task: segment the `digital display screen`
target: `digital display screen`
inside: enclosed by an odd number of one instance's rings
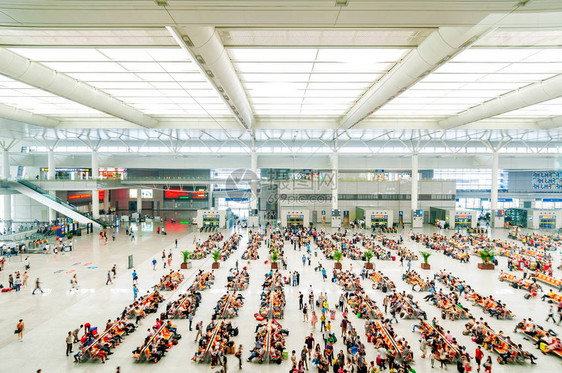
[[[164,193],[164,198],[169,199],[207,199],[207,192],[204,190],[193,191],[189,191],[182,189],[166,189]]]

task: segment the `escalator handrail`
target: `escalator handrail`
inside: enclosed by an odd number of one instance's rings
[[[27,187],[48,198],[83,216],[84,216],[93,221],[101,225],[102,225],[101,220],[88,216],[79,210],[74,206],[65,201],[58,197],[50,194],[36,185],[26,180],[22,179],[16,179],[16,183],[17,182]]]

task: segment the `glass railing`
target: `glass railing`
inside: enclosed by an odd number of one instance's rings
[[[39,193],[55,202],[91,220],[96,222],[101,225],[102,224],[101,220],[92,218],[93,217],[82,212],[72,205],[60,198],[55,195],[51,195],[48,191],[46,191],[29,181],[22,179],[16,179],[17,182],[38,193]]]

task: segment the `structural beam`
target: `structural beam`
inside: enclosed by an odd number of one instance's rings
[[[448,129],[457,127],[523,108],[561,97],[562,97],[562,73],[553,77],[540,82],[534,83],[495,98],[448,118],[438,122],[439,126],[444,129]]]
[[[562,116],[559,116],[551,118],[537,121],[536,123],[538,128],[543,129],[553,129],[562,127]]]
[[[204,76],[212,85],[223,100],[239,123],[245,128],[251,128],[255,121],[254,115],[245,91],[240,81],[224,47],[214,27],[189,27],[184,29],[185,33],[183,36],[177,28],[168,26],[167,29],[182,49],[188,53],[191,59],[199,68]]]
[[[17,122],[21,122],[39,126],[44,127],[52,128],[57,127],[60,123],[60,121],[41,115],[37,114],[21,109],[10,106],[4,104],[0,104],[0,117],[12,120]]]
[[[340,122],[340,128],[351,128],[393,99],[448,60],[471,45],[480,37],[493,29],[487,26],[476,26],[472,27],[443,27],[429,35],[418,47],[410,52],[403,60],[399,62],[364,94],[348,111]]]
[[[65,74],[56,71],[40,63],[32,61],[10,50],[4,48],[0,48],[0,73],[18,81],[68,99],[75,102],[116,117],[147,128],[155,127],[159,124],[157,120],[128,105],[123,102],[116,99],[112,96],[86,83],[73,78]]]

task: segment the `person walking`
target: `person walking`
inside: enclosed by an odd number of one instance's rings
[[[313,309],[311,319],[311,324],[313,328],[314,330],[315,328],[315,326],[318,320],[318,318],[316,313]]]
[[[303,306],[303,296],[302,292],[299,291],[299,297],[298,295],[299,301],[299,310],[302,310]]]
[[[37,290],[41,291],[42,294],[43,292],[43,291],[40,286],[41,283],[39,278],[36,279],[35,287],[32,293],[33,296]]]
[[[134,299],[136,300],[138,296],[138,289],[136,283],[134,286],[133,284],[133,289]]]
[[[239,363],[239,370],[242,370],[242,361],[243,345],[239,345],[239,347],[236,353],[235,352],[235,357],[238,359]]]
[[[155,258],[153,258],[152,263],[153,267],[153,271],[157,270],[156,269],[156,266],[157,262]]]
[[[111,270],[113,274],[113,277],[115,280],[116,276],[116,264],[114,264]]]
[[[197,341],[200,336],[202,336],[203,322],[204,321],[199,321],[196,325],[196,330],[197,332],[194,341]]]
[[[553,322],[556,323],[556,321],[554,317],[554,307],[551,305],[550,305],[547,319],[545,320],[548,321],[550,320],[548,319],[552,319]]]
[[[28,276],[27,272],[24,272],[23,277],[23,281],[22,285],[23,287],[27,287],[27,281],[29,278],[29,274]]]
[[[18,340],[21,342],[23,342],[23,338],[24,324],[23,319],[20,319],[18,323],[17,324],[16,328],[16,332],[18,335]]]
[[[484,356],[484,355],[480,347],[481,346],[477,346],[475,353],[475,359],[477,366],[477,372],[480,372],[481,362]]]
[[[388,296],[384,296],[383,300],[383,304],[385,313],[387,313],[387,309],[389,304],[389,300]]]
[[[20,291],[21,285],[21,278],[19,272],[18,272],[15,279],[14,286],[16,291]]]
[[[75,329],[72,333],[73,337],[73,343],[78,343],[79,341],[78,334],[79,336],[80,331],[83,327],[83,325],[80,325],[79,327]]]
[[[77,277],[77,276],[75,273],[74,276],[72,278],[70,282],[71,282],[71,290],[78,290]]]
[[[193,313],[194,312],[190,312],[188,316],[189,322],[189,331],[192,331],[193,314]]]
[[[72,349],[73,345],[72,344],[73,340],[72,333],[70,330],[66,338],[66,356],[68,357],[70,352],[71,353],[73,352]]]
[[[310,370],[308,368],[308,361],[307,357],[308,353],[306,345],[304,345],[302,350],[301,351],[301,361],[302,361],[304,366],[306,370]]]
[[[303,316],[303,321],[308,322],[308,309],[307,305],[304,305],[303,310],[302,308]]]
[[[111,271],[108,271],[107,276],[106,285],[111,284],[112,284],[112,280]]]
[[[138,274],[137,276],[136,270],[133,270],[132,276],[133,282],[134,284],[138,284]]]
[[[488,356],[484,364],[483,363],[484,371],[487,373],[491,373],[492,365],[492,361],[491,356]]]

